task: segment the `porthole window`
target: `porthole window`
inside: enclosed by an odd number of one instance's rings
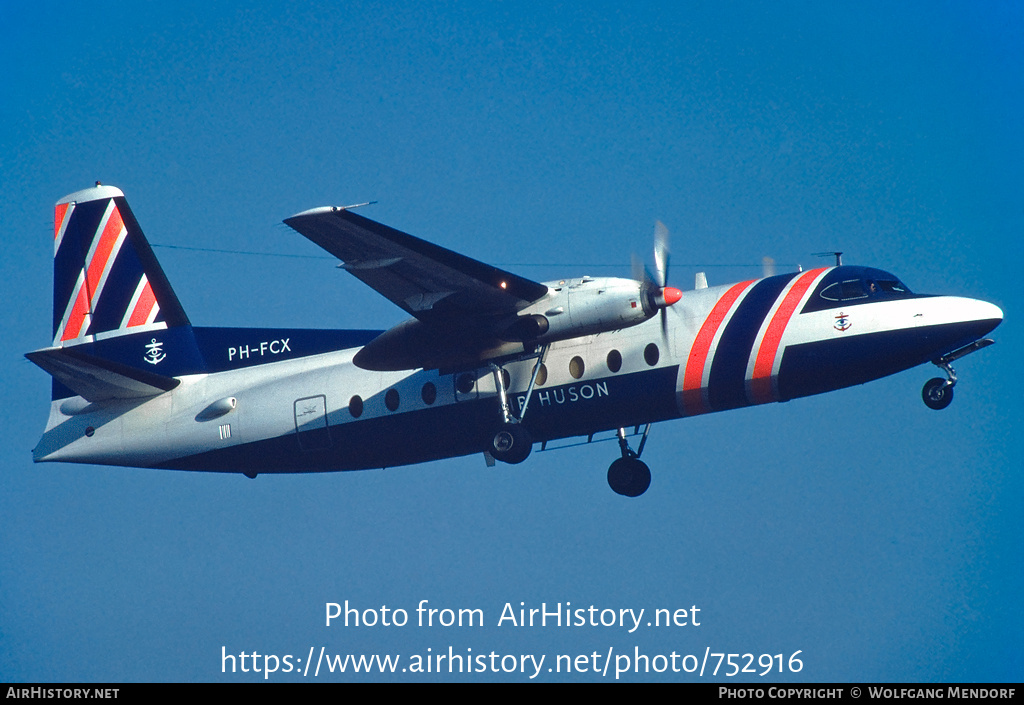
[[[363,401],[360,396],[356,395],[351,398],[349,405],[349,411],[353,418],[359,418],[363,412]]]
[[[653,343],[646,345],[644,352],[644,359],[648,365],[653,366],[657,364],[660,358],[660,352],[658,346]]]
[[[395,411],[398,409],[400,401],[399,392],[393,388],[388,390],[385,396],[385,406],[391,411]]]
[[[535,384],[538,386],[542,386],[546,383],[548,374],[546,366],[542,363],[538,371]]]
[[[467,394],[473,391],[476,381],[472,374],[466,373],[465,374],[459,375],[456,382],[457,391],[461,394]]]
[[[579,356],[574,356],[570,361],[569,366],[569,370],[572,377],[579,380],[583,375],[585,370],[584,360]]]
[[[607,356],[607,366],[610,371],[614,373],[618,372],[621,368],[622,362],[622,357],[620,352],[616,350],[611,350]]]
[[[436,401],[437,393],[436,387],[432,382],[427,382],[422,386],[421,395],[423,400],[427,405],[431,405]]]

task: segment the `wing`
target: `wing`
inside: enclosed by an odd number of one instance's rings
[[[343,268],[412,315],[432,327],[467,330],[486,328],[486,322],[512,315],[548,293],[546,286],[491,266],[368,219],[342,208],[323,207],[303,212],[285,220],[286,224],[344,262]]]

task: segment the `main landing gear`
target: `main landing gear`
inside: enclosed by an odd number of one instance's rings
[[[942,410],[949,406],[953,398],[953,389],[957,382],[957,376],[950,363],[967,355],[995,343],[993,339],[981,339],[932,361],[937,366],[945,372],[947,379],[931,378],[924,386],[922,390],[922,399],[927,406],[934,410]]]
[[[502,422],[492,437],[486,454],[495,460],[510,464],[519,464],[526,460],[532,451],[532,438],[529,432],[522,424],[523,419],[548,347],[544,345],[536,353],[537,359],[530,382],[525,394],[525,401],[518,417],[512,414],[507,392],[507,384],[504,371],[494,363],[490,365],[499,394],[502,418]]]
[[[637,452],[633,451],[629,446],[625,436],[625,431],[622,427],[617,430],[618,441],[622,457],[614,461],[609,468],[607,476],[608,482],[613,491],[623,496],[636,497],[642,494],[649,488],[651,481],[651,475],[649,467],[639,459],[646,441],[650,428],[649,423],[645,429]]]
[[[532,440],[528,431],[519,423],[506,422],[502,425],[492,438],[491,444],[488,452],[496,460],[510,464],[518,464],[526,460],[532,451]]]
[[[510,464],[519,464],[526,460],[532,452],[532,437],[522,422],[548,348],[547,344],[535,352],[537,359],[530,382],[525,394],[524,401],[518,417],[512,413],[507,392],[508,382],[502,369],[494,363],[490,365],[499,396],[502,421],[492,436],[485,454],[489,466],[493,465],[495,460]],[[624,427],[616,430],[621,454],[610,466],[607,475],[609,485],[618,494],[630,497],[642,495],[651,485],[651,473],[649,467],[640,460],[651,426],[648,422],[644,429],[637,451],[633,451],[628,444]]]

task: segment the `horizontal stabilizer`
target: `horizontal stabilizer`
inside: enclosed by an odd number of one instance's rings
[[[59,382],[90,402],[97,402],[114,399],[129,399],[150,397],[173,389],[181,383],[178,379],[134,369],[128,366],[83,353],[67,347],[53,347],[26,353],[28,359],[50,374]]]

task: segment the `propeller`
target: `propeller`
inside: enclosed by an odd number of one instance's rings
[[[667,318],[666,309],[678,301],[683,295],[679,289],[667,286],[670,253],[668,228],[659,220],[655,224],[654,247],[655,273],[653,277],[634,254],[632,261],[634,279],[640,282],[641,297],[645,308],[648,312],[660,311],[663,337],[667,338]]]
[[[669,238],[669,232],[665,225],[660,221],[656,221],[655,227],[654,254],[658,286],[662,288],[666,287],[669,259],[670,259]]]

